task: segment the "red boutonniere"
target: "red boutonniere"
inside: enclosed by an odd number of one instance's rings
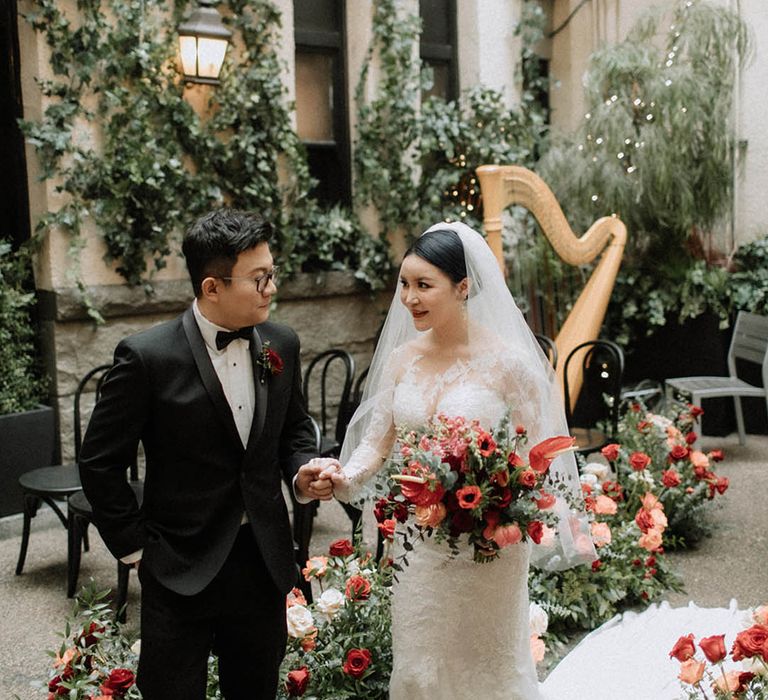
[[[284,369],[284,362],[280,355],[274,350],[269,347],[269,341],[264,341],[262,348],[261,353],[258,359],[258,364],[261,368],[260,379],[262,385],[266,380],[267,375],[278,375],[282,373]]]

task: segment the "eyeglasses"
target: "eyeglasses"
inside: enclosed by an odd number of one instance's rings
[[[254,283],[258,292],[263,294],[271,280],[276,286],[279,275],[279,266],[273,266],[270,272],[264,274],[256,277],[244,276],[219,277],[223,280],[232,280],[243,279],[248,280]]]

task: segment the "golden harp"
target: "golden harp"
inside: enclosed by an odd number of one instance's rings
[[[513,204],[519,204],[532,213],[557,254],[565,262],[571,265],[579,265],[591,262],[603,251],[603,254],[555,339],[558,355],[563,361],[558,363],[557,376],[562,386],[564,361],[573,348],[584,342],[598,338],[609,300],[620,265],[627,237],[626,226],[615,216],[599,218],[580,238],[572,231],[555,196],[542,179],[528,169],[518,166],[483,165],[477,169],[484,209],[484,226],[488,242],[504,272],[501,231],[503,210]],[[580,362],[571,362],[569,368],[568,382],[573,410],[581,385]]]

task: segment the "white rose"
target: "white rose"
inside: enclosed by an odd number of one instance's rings
[[[598,483],[598,479],[594,474],[590,473],[585,473],[580,476],[580,482],[587,485],[591,487],[595,487]]]
[[[610,474],[610,469],[608,465],[597,462],[588,462],[582,469],[583,474],[588,474],[593,475],[600,483],[608,479]]]
[[[357,575],[360,571],[360,567],[358,562],[355,558],[347,564],[347,572],[348,576]]]
[[[333,617],[345,603],[345,597],[342,592],[334,588],[327,588],[316,603],[316,609],[330,621]]]
[[[545,610],[535,602],[531,602],[529,608],[529,627],[531,635],[542,635],[548,630],[548,616]]]
[[[662,433],[666,433],[667,428],[673,425],[673,421],[664,416],[656,414],[651,413],[647,413],[645,417],[646,421],[651,423],[658,428],[659,428]]]
[[[288,634],[294,638],[301,639],[311,632],[314,626],[314,622],[312,614],[305,606],[299,605],[295,605],[287,609],[286,613]]]
[[[626,477],[631,481],[636,482],[640,481],[645,483],[649,487],[653,488],[655,484],[652,474],[648,470],[644,470],[640,472],[633,472]]]

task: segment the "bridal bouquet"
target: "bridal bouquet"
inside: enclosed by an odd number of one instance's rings
[[[574,440],[567,436],[550,438],[530,448],[527,460],[523,459],[521,450],[528,440],[524,426],[518,426],[513,432],[503,427],[491,432],[475,421],[438,415],[427,427],[424,433],[402,432],[398,435],[399,452],[390,465],[392,487],[388,496],[377,501],[374,512],[385,539],[393,540],[396,523],[407,523],[403,544],[406,555],[413,547],[411,538],[429,535],[446,542],[453,553],[458,554],[458,542],[465,535],[473,546],[475,562],[487,562],[496,558],[504,547],[526,540],[545,545],[554,540],[554,509],[560,484],[544,484],[552,460],[560,454],[572,450]]]

